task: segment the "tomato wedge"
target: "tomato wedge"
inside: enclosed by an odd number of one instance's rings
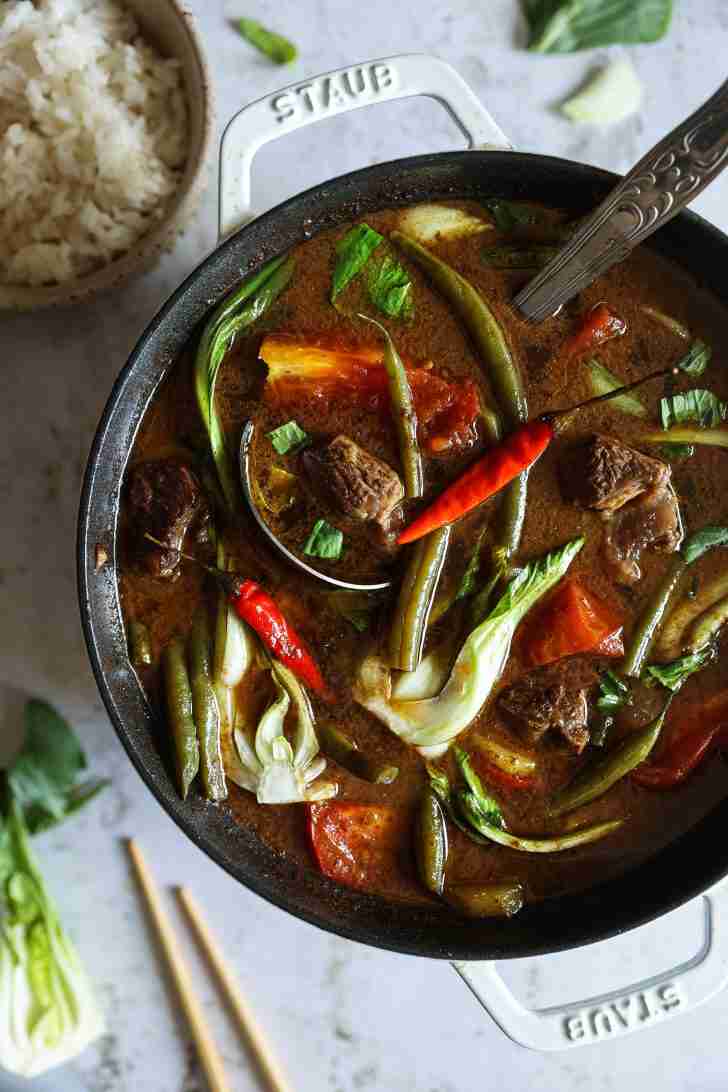
[[[722,693],[703,705],[696,708],[682,721],[672,726],[666,746],[661,752],[658,759],[638,766],[631,774],[632,781],[642,787],[654,789],[668,789],[680,785],[695,771],[716,745],[720,747],[728,746],[728,695]]]
[[[313,855],[321,871],[335,882],[360,890],[385,889],[391,885],[391,876],[397,864],[397,857],[403,834],[403,820],[400,809],[388,806],[326,802],[309,804],[307,832]]]
[[[604,302],[598,304],[585,315],[579,328],[566,342],[563,349],[563,355],[567,360],[591,350],[606,341],[625,334],[627,327],[626,322],[610,310]]]
[[[624,654],[621,619],[612,607],[594,594],[577,578],[571,578],[562,582],[540,610],[529,617],[527,630],[521,641],[522,658],[528,666],[540,666],[577,653],[592,652],[605,656],[618,657]]]

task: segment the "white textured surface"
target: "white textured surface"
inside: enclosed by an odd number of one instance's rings
[[[94,772],[111,776],[114,785],[89,811],[39,842],[50,884],[107,1006],[110,1035],[75,1064],[36,1083],[49,1092],[202,1092],[204,1085],[162,976],[120,840],[133,833],[142,844],[161,884],[187,883],[199,897],[298,1092],[468,1092],[479,1089],[627,1092],[658,1084],[663,1092],[724,1090],[728,1074],[724,1038],[728,997],[718,998],[699,1012],[623,1041],[554,1057],[526,1053],[501,1036],[448,966],[377,952],[325,935],[284,915],[234,884],[178,833],[130,767],[101,709],[82,645],[75,598],[74,535],[79,482],[92,433],[111,385],[139,333],[164,299],[214,243],[215,195],[211,185],[200,219],[157,271],[108,299],[69,313],[2,318],[0,328],[0,397],[4,423],[0,468],[2,522],[0,661],[4,685],[50,697],[74,720],[90,753]],[[407,0],[371,0],[365,5],[261,0],[253,6],[195,1],[208,47],[221,121],[246,101],[327,68],[401,51],[433,51],[454,63],[519,148],[561,155],[624,170],[666,130],[697,106],[723,78],[728,46],[728,7],[723,0],[682,0],[668,41],[631,52],[646,91],[641,115],[604,132],[571,125],[553,108],[605,53],[552,58],[527,55],[515,0],[466,0],[447,6]],[[319,180],[378,160],[460,145],[454,126],[435,104],[409,102],[366,111],[309,129],[263,151],[256,165],[255,190],[262,209]],[[552,1002],[622,984],[697,949],[700,916],[693,905],[628,938],[571,954],[508,967],[524,1000]],[[283,72],[257,56],[230,28],[225,17],[246,12],[280,28],[298,42],[302,59]],[[190,948],[193,970],[237,1091],[258,1087],[206,974]],[[710,219],[728,229],[728,174],[695,204]],[[17,1086],[0,1075],[0,1092]]]

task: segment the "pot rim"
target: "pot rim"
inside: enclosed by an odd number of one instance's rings
[[[145,328],[113,385],[91,446],[80,499],[77,544],[78,589],[82,626],[94,676],[110,720],[133,765],[166,812],[197,846],[238,881],[280,909],[336,935],[395,952],[444,959],[471,960],[517,958],[555,953],[604,940],[651,922],[707,890],[728,873],[728,858],[703,860],[698,852],[700,832],[720,806],[661,850],[615,879],[576,895],[561,896],[531,905],[507,924],[509,930],[494,941],[486,935],[487,923],[458,923],[456,931],[440,913],[406,905],[407,927],[397,923],[400,904],[338,887],[317,874],[312,878],[291,866],[287,884],[271,873],[271,859],[262,867],[234,859],[235,847],[252,850],[234,821],[230,820],[225,831],[211,831],[209,807],[195,800],[180,801],[157,752],[156,760],[133,724],[118,711],[117,702],[128,699],[129,679],[115,679],[116,696],[109,678],[116,674],[113,664],[104,665],[92,600],[112,599],[119,612],[115,552],[120,483],[136,433],[156,390],[176,361],[178,350],[167,350],[163,333],[176,312],[212,272],[231,282],[212,299],[194,300],[194,326],[245,273],[233,259],[243,240],[253,238],[252,269],[276,254],[274,228],[283,215],[293,214],[301,225],[312,207],[337,192],[335,216],[324,215],[314,232],[352,218],[346,195],[394,173],[398,178],[462,161],[473,166],[481,159],[483,167],[507,164],[515,178],[519,161],[558,173],[568,170],[577,182],[607,189],[619,178],[611,172],[558,157],[521,152],[468,150],[407,157],[353,171],[319,184],[284,201],[220,243],[182,282]],[[111,521],[98,521],[98,496],[105,483],[97,481],[107,441],[110,425],[130,387],[142,383],[146,354],[157,338],[163,343],[156,347],[154,375],[144,383],[144,402],[132,431],[122,443],[123,457],[116,460],[115,497],[105,502],[112,505]],[[596,926],[590,917],[625,881],[645,876],[646,892],[639,906],[620,910]],[[658,897],[650,890],[649,879],[659,877],[688,842],[695,842],[687,856],[693,872]],[[697,230],[715,247],[728,248],[728,237],[694,213],[683,211],[662,231]],[[103,542],[109,557],[103,592],[93,590],[95,542]],[[562,920],[579,902],[584,923],[562,930]],[[329,916],[305,903],[315,887],[318,902],[333,907]],[[405,191],[393,195],[390,204],[407,204]],[[154,729],[151,711],[144,701],[148,734]],[[538,917],[536,933],[546,925],[537,940],[531,933]],[[449,191],[451,200],[469,196]],[[222,836],[230,842],[228,850],[220,846]],[[379,914],[384,924],[368,923]],[[525,939],[521,924],[530,927]]]

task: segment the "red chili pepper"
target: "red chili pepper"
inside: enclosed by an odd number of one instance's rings
[[[330,695],[318,667],[295,630],[287,621],[275,601],[257,582],[247,579],[235,581],[232,585],[230,598],[237,614],[254,629],[274,656],[292,671],[310,688],[325,697]]]
[[[522,426],[479,459],[454,482],[400,534],[397,541],[400,545],[412,542],[440,527],[453,522],[498,492],[539,458],[554,436],[554,428],[549,421],[539,418]]]
[[[584,318],[580,327],[565,343],[563,349],[563,354],[567,360],[581,354],[615,337],[622,336],[626,332],[627,326],[626,322],[610,310],[605,303],[600,303],[590,310]]]
[[[682,735],[670,744],[659,762],[647,763],[637,767],[631,774],[631,779],[641,787],[659,789],[672,788],[682,783],[697,767],[708,753],[716,738],[719,728],[718,724],[703,724]]]

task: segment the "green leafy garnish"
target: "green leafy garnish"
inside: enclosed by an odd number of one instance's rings
[[[277,33],[269,30],[257,21],[249,18],[240,18],[237,22],[237,28],[244,39],[277,64],[287,64],[295,60],[297,56],[297,49],[288,39]]]
[[[663,458],[669,462],[679,462],[690,458],[694,455],[695,449],[694,445],[689,443],[668,443],[661,445],[660,452]]]
[[[371,300],[382,313],[393,318],[410,319],[414,313],[414,306],[412,296],[412,283],[406,269],[398,262],[390,257],[387,257],[372,270],[369,280],[368,289]]]
[[[222,301],[204,327],[197,349],[194,372],[195,393],[202,422],[209,435],[210,446],[223,494],[230,509],[235,511],[238,505],[239,491],[232,469],[221,421],[215,406],[215,387],[220,367],[237,334],[242,330],[254,324],[268,309],[289,283],[294,269],[294,259],[281,257],[268,262],[259,272],[248,278]]]
[[[677,363],[676,367],[681,371],[693,378],[698,378],[703,374],[712,356],[712,348],[700,339],[695,339],[692,343],[686,355]]]
[[[304,447],[311,443],[311,437],[299,426],[295,420],[291,420],[266,434],[277,453],[282,455]]]
[[[335,301],[338,296],[361,271],[373,252],[383,241],[383,236],[364,223],[352,228],[336,245],[336,261],[332,279],[331,302]]]
[[[679,393],[667,398],[662,398],[660,402],[660,412],[662,428],[666,429],[688,422],[696,422],[702,427],[715,427],[725,420],[728,413],[728,405],[708,390],[696,388],[683,393]]]
[[[591,388],[595,395],[603,395],[616,390],[624,385],[624,381],[618,378],[595,358],[587,362]],[[648,411],[636,393],[628,392],[611,399],[609,405],[629,415],[640,417],[645,417]]]
[[[709,645],[704,648],[664,664],[649,665],[645,670],[649,680],[654,680],[673,692],[677,692],[692,674],[700,670],[707,664],[716,658],[716,650],[713,645]]]
[[[530,51],[561,53],[606,46],[617,43],[630,44],[649,43],[659,40],[668,30],[672,12],[672,0],[522,0],[522,6],[530,31],[528,46]]]
[[[325,519],[318,519],[314,525],[304,546],[304,553],[309,556],[335,560],[340,559],[343,549],[343,533],[329,524]]]
[[[600,677],[599,694],[596,704],[598,709],[603,712],[611,712],[632,702],[632,697],[630,689],[626,682],[618,677],[614,672],[608,670]]]
[[[718,526],[707,526],[691,535],[682,544],[681,552],[687,564],[691,564],[702,556],[707,551],[716,546],[728,545],[728,527]]]
[[[454,599],[454,602],[472,595],[476,591],[478,584],[477,578],[480,568],[482,549],[487,536],[487,528],[484,528],[480,533],[470,557]]]
[[[538,223],[542,218],[539,209],[535,206],[520,202],[516,202],[498,198],[491,198],[482,202],[493,218],[498,229],[505,233],[511,232],[517,227],[530,225]]]
[[[25,735],[23,746],[5,773],[13,796],[31,833],[35,833],[54,825],[92,799],[109,782],[97,781],[78,784],[77,779],[87,765],[85,756],[74,733],[66,721],[48,704],[35,698],[27,702],[24,713]]]

